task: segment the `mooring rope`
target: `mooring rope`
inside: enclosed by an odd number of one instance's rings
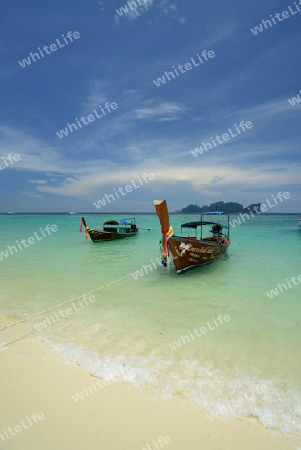
[[[96,289],[90,291],[78,297],[75,297],[70,300],[64,302],[60,304],[44,310],[31,316],[25,318],[1,328],[0,327],[0,331],[4,331],[3,330],[14,326],[31,319],[43,314],[46,312],[53,310],[64,305],[88,295],[103,289],[109,286],[119,282],[127,278],[136,272],[133,272],[129,274],[116,280],[106,284]]]

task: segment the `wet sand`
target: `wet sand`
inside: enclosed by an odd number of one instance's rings
[[[192,403],[181,398],[174,398],[163,400],[153,400],[138,392],[131,384],[106,382],[93,377],[76,364],[64,362],[42,343],[30,338],[22,340],[0,351],[1,374],[0,379],[2,407],[0,414],[0,450],[51,450],[55,449],[92,450],[99,448],[110,450],[138,449],[155,450],[163,449],[174,450],[190,449],[225,450],[285,450],[296,448],[293,439],[258,426],[257,420],[235,421],[226,422],[218,418],[211,421],[206,417],[206,412]],[[74,400],[77,393],[81,393],[82,399]]]

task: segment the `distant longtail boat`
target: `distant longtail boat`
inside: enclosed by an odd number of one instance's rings
[[[123,238],[127,238],[138,234],[139,230],[136,226],[134,218],[129,219],[113,220],[109,220],[104,222],[103,226],[103,230],[96,229],[90,228],[87,225],[84,217],[82,217],[80,224],[80,233],[82,230],[82,224],[84,225],[86,233],[86,240],[90,235],[90,239],[94,242],[106,241],[119,239]]]

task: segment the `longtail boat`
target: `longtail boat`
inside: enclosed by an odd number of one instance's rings
[[[162,265],[168,267],[170,260],[170,253],[178,275],[187,271],[216,261],[221,258],[228,259],[227,251],[231,242],[229,238],[229,215],[217,211],[201,214],[201,220],[192,222],[184,223],[181,227],[181,234],[183,228],[188,230],[188,236],[179,236],[174,234],[172,226],[170,225],[169,216],[167,205],[165,200],[154,200],[155,209],[161,224],[162,239],[161,243]],[[212,228],[208,231],[213,234],[203,238],[203,228],[208,226]],[[223,215],[227,218],[227,225],[221,223]],[[197,230],[199,226],[201,230],[200,239],[197,238]],[[189,236],[190,230],[194,231],[194,236]],[[222,232],[225,228],[226,233]]]
[[[137,235],[139,231],[136,225],[134,217],[130,219],[112,220],[108,220],[103,223],[103,230],[96,229],[90,228],[87,225],[84,217],[81,217],[80,228],[80,232],[82,232],[82,225],[84,225],[86,233],[86,240],[90,235],[90,239],[94,242],[113,240],[117,239],[126,238]]]

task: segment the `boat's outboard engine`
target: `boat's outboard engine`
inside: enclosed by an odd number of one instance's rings
[[[213,233],[213,236],[218,236],[222,235],[222,225],[218,223],[218,224],[213,225],[211,230],[209,231]]]

